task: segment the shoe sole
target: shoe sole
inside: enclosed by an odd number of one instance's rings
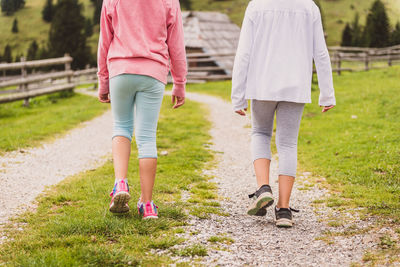
[[[158,219],[158,216],[153,215],[155,216],[151,215],[149,216],[143,217],[144,220],[151,219]]]
[[[289,219],[285,218],[281,218],[281,219],[276,220],[276,226],[280,228],[291,228],[293,225],[293,221]]]
[[[119,193],[115,195],[113,203],[114,204],[110,206],[109,211],[113,213],[125,213],[129,212],[129,207],[125,205],[129,202],[129,201],[131,197],[129,193],[127,192],[119,192]]]
[[[266,208],[270,207],[273,203],[274,201],[271,193],[269,192],[263,192],[249,207],[247,213],[249,215],[258,216],[262,216],[266,215]]]

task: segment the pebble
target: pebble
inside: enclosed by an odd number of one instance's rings
[[[348,266],[355,262],[361,262],[365,250],[373,247],[375,242],[362,242],[368,235],[339,236],[333,239],[333,245],[318,239],[322,237],[326,231],[339,232],[345,230],[345,226],[341,227],[329,227],[326,222],[335,212],[335,217],[355,221],[348,224],[356,223],[359,229],[369,226],[372,222],[358,220],[354,214],[343,212],[336,212],[325,206],[318,207],[319,215],[317,216],[312,205],[313,200],[325,197],[328,193],[326,189],[319,189],[316,185],[308,190],[298,190],[299,184],[295,183],[291,200],[291,206],[300,209],[300,213],[294,213],[295,226],[290,229],[278,229],[274,224],[274,217],[273,210],[269,209],[266,217],[246,216],[246,209],[250,202],[246,194],[254,192],[257,188],[251,160],[250,146],[250,129],[246,126],[250,121],[248,117],[238,116],[232,112],[232,108],[230,104],[218,98],[201,94],[187,93],[188,99],[208,104],[210,111],[210,119],[213,125],[210,131],[212,141],[211,150],[222,152],[217,155],[218,163],[215,169],[205,171],[204,174],[215,177],[212,181],[219,186],[219,193],[222,211],[229,214],[228,217],[212,214],[210,219],[201,219],[191,216],[185,233],[178,235],[186,239],[185,243],[174,246],[179,249],[194,244],[207,244],[208,256],[201,258],[199,263],[208,266]],[[235,239],[232,245],[218,244],[217,248],[207,241],[209,237],[223,234]],[[277,174],[278,165],[276,155],[271,162],[271,185],[276,199],[278,191]],[[183,257],[174,257],[177,262],[184,262],[191,263],[190,259]],[[310,172],[303,172],[302,182],[314,174]],[[191,232],[197,232],[197,235],[190,235]],[[164,251],[159,254],[168,253]]]

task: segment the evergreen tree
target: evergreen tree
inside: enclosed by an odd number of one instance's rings
[[[37,59],[38,50],[39,48],[37,43],[35,39],[34,41],[32,41],[28,49],[27,54],[27,59],[28,61]]]
[[[7,44],[4,50],[3,57],[2,56],[4,62],[11,63],[12,61],[12,53],[11,46]]]
[[[93,23],[95,25],[99,24],[100,20],[101,11],[103,2],[103,0],[91,0],[94,6]]]
[[[2,12],[6,14],[7,16],[13,14],[14,10],[13,0],[1,0],[1,8]]]
[[[318,7],[320,11],[321,15],[322,23],[324,27],[325,25],[324,13],[321,5],[320,0],[316,0],[314,1],[315,3]]]
[[[12,33],[18,33],[19,32],[18,25],[18,20],[15,18],[13,22],[12,31]]]
[[[85,18],[81,13],[82,5],[78,3],[78,0],[59,0],[51,25],[49,35],[49,49],[51,57],[57,57],[62,56],[66,53],[73,57],[72,68],[83,68],[90,60],[90,49],[86,44],[86,37],[84,32],[85,24]]]
[[[25,0],[1,0],[1,11],[7,15],[11,15],[16,11],[21,8],[25,5]]]
[[[356,13],[353,21],[351,25],[352,33],[352,44],[350,45],[357,47],[363,46],[362,41],[362,27],[359,23],[359,15],[360,14]]]
[[[88,18],[87,17],[85,24],[85,34],[88,38],[89,37],[93,35],[93,26],[91,20]]]
[[[368,14],[367,19],[366,25],[364,31],[364,38],[367,46],[372,47],[387,47],[390,43],[390,28],[389,19],[384,4],[380,0],[376,0],[373,4]]]
[[[341,46],[351,46],[352,44],[353,36],[353,32],[349,24],[350,23],[347,23],[342,33],[342,39]]]
[[[21,58],[25,55],[21,54],[20,55],[16,55],[14,62],[21,62]]]
[[[25,0],[12,0],[14,9],[14,11],[16,11],[21,8],[24,7],[25,3]]]
[[[400,22],[397,22],[397,23],[394,30],[391,35],[391,45],[400,45]]]
[[[182,7],[186,10],[191,10],[192,8],[191,3],[192,5],[191,0],[181,0],[180,3]]]
[[[42,19],[47,22],[51,22],[51,21],[53,17],[54,12],[54,8],[52,0],[47,0],[45,5],[42,11]]]
[[[48,50],[44,44],[43,46],[39,48],[37,55],[37,59],[45,59],[50,58]]]

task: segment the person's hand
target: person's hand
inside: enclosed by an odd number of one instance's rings
[[[108,92],[107,94],[99,94],[98,98],[100,102],[105,103],[110,103],[110,100]]]
[[[329,106],[324,106],[322,112],[323,113],[324,113],[331,109],[335,107],[336,106],[333,105]]]
[[[180,106],[184,105],[185,101],[185,97],[175,96],[177,95],[172,95],[172,98],[171,98],[173,106],[173,109],[179,108]]]
[[[246,114],[247,108],[243,108],[245,109],[237,110],[235,111],[236,113],[242,116],[246,116]]]

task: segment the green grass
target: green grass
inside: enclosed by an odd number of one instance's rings
[[[324,176],[331,185],[332,192],[336,191],[340,192],[338,196],[334,195],[327,202],[331,207],[342,206],[349,208],[364,207],[368,214],[387,216],[395,219],[395,223],[400,223],[400,204],[399,200],[400,190],[400,119],[400,100],[399,87],[400,66],[372,71],[367,72],[345,73],[341,76],[334,75],[334,79],[337,101],[337,107],[323,115],[318,104],[319,91],[314,83],[312,95],[313,103],[306,105],[303,116],[299,139],[299,160],[300,168],[312,172],[316,175]],[[222,97],[226,100],[230,99],[231,82],[217,82],[204,85],[190,85],[188,91],[206,93]]]
[[[340,44],[341,40],[342,30],[344,29],[346,22],[350,22],[354,19],[355,12],[359,12],[360,16],[360,23],[364,26],[367,14],[374,0],[334,0],[336,1],[328,0],[321,0],[321,3],[324,14],[325,22],[325,29],[328,35],[327,43],[331,46]],[[239,25],[241,25],[246,7],[247,8],[248,0],[207,1],[201,0],[192,0],[192,6],[194,10],[210,10],[223,12],[229,15],[232,21]],[[400,8],[400,2],[397,0],[383,0],[387,8],[392,27],[394,27],[395,23],[399,20]]]
[[[22,106],[22,101],[19,101],[0,105],[0,154],[5,152],[38,145],[41,142],[55,137],[59,134],[74,127],[81,122],[89,120],[99,115],[109,108],[108,105],[103,105],[95,98],[81,94],[62,92],[31,99],[30,104],[28,108]]]
[[[47,41],[50,24],[44,22],[41,17],[41,12],[46,0],[28,0],[24,9],[18,11],[12,16],[6,16],[0,13],[0,51],[2,54],[6,44],[10,44],[13,49],[13,57],[22,53],[26,55],[27,49],[31,41],[36,40],[39,44],[43,44]],[[374,0],[338,0],[334,1],[330,0],[322,0],[322,5],[325,15],[326,32],[328,33],[327,45],[338,45],[341,40],[341,34],[346,22],[352,21],[356,11],[360,12],[360,23],[364,25],[367,12]],[[205,0],[192,0],[192,6],[193,10],[207,10],[223,12],[229,15],[232,21],[238,25],[241,25],[244,13],[249,0],[203,1]],[[400,4],[398,0],[383,0],[387,7],[392,26],[392,28],[399,19],[400,9]],[[94,29],[94,35],[88,39],[93,55],[96,51],[97,47],[99,27],[97,25]],[[93,7],[89,0],[79,0],[84,6],[83,13],[87,18],[92,18],[93,14]],[[13,19],[17,17],[19,24],[19,33],[15,34],[11,33]]]
[[[158,131],[158,151],[167,150],[170,154],[159,157],[156,184],[154,194],[155,201],[159,207],[159,220],[142,220],[135,210],[136,200],[140,194],[138,175],[136,147],[133,149],[128,176],[130,183],[132,199],[130,204],[132,211],[126,215],[117,216],[110,214],[107,210],[110,198],[108,196],[114,182],[112,161],[107,163],[102,167],[69,178],[49,190],[39,198],[39,205],[36,212],[21,216],[16,222],[25,223],[24,231],[21,232],[10,226],[9,234],[13,239],[0,246],[0,265],[35,266],[123,266],[129,265],[152,266],[166,265],[173,262],[166,256],[151,255],[150,249],[170,249],[176,254],[186,256],[207,255],[206,249],[198,244],[175,252],[172,247],[183,240],[175,237],[175,233],[182,233],[181,226],[185,225],[186,216],[184,210],[189,204],[179,202],[181,189],[188,190],[191,184],[198,183],[204,187],[207,180],[199,171],[213,158],[211,152],[204,147],[211,137],[207,134],[210,124],[205,118],[207,113],[200,104],[188,101],[186,105],[177,110],[171,110],[170,99],[166,97],[162,108]]]

